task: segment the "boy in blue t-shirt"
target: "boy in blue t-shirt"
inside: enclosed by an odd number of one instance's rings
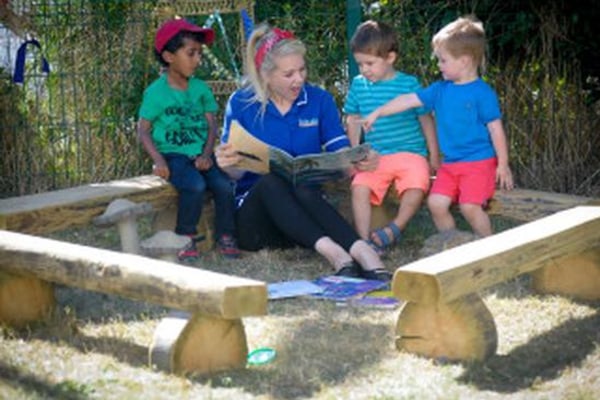
[[[443,160],[431,189],[428,199],[428,206],[437,229],[443,231],[455,228],[455,222],[450,210],[451,204],[457,202],[463,215],[475,233],[481,236],[488,236],[492,234],[491,222],[485,210],[486,203],[493,197],[496,183],[502,188],[509,190],[513,188],[513,178],[508,162],[508,145],[502,122],[498,98],[493,89],[479,77],[479,68],[483,66],[486,41],[482,23],[470,17],[461,17],[444,27],[433,37],[432,46],[444,79],[416,92],[399,96],[373,111],[363,122],[365,129],[370,129],[379,117],[422,106],[434,112],[438,138]]]
[[[207,188],[213,193],[215,205],[215,229],[218,250],[225,257],[238,257],[240,253],[237,247],[235,236],[233,186],[231,181],[216,165],[213,150],[217,134],[215,115],[218,107],[212,92],[207,84],[193,75],[201,62],[203,45],[209,45],[214,40],[214,33],[211,29],[201,28],[182,19],[174,19],[166,22],[158,29],[155,39],[155,55],[166,71],[146,89],[140,109],[137,131],[139,140],[153,161],[153,173],[169,181],[178,192],[178,207],[175,233],[192,237],[192,245],[179,254],[180,260],[192,260],[198,257],[196,246],[197,225],[200,219],[205,192]]]
[[[428,111],[419,108],[387,116],[377,120],[372,130],[366,133],[364,138],[380,156],[376,170],[357,172],[352,181],[352,204],[355,227],[359,235],[366,240],[382,255],[386,248],[398,240],[409,221],[421,206],[429,187],[431,171],[439,167],[439,155],[433,119]],[[391,27],[381,22],[367,21],[359,25],[349,44],[361,74],[353,79],[344,106],[344,111],[347,115],[348,132],[353,146],[360,141],[360,120],[377,108],[401,94],[411,93],[421,88],[419,81],[413,76],[397,71],[394,66],[398,56],[398,45],[395,33]],[[381,205],[391,184],[394,184],[400,205],[395,218],[385,226],[370,232],[371,220],[371,205]]]

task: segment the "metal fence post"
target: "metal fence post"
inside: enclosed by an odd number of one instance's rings
[[[360,0],[346,0],[346,23],[347,37],[348,43],[360,22],[361,18],[361,4]],[[348,57],[348,61],[349,81],[358,74],[358,68],[356,63],[351,52],[349,50]]]

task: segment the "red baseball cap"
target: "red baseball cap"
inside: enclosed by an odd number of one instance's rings
[[[203,43],[209,45],[214,41],[214,31],[209,28],[203,28],[189,22],[184,19],[172,19],[163,23],[156,33],[155,42],[155,49],[160,53],[162,52],[166,44],[176,35],[180,32],[185,31],[203,33]]]

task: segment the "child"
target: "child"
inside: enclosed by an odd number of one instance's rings
[[[199,256],[196,247],[197,225],[200,219],[206,187],[210,189],[214,196],[217,248],[223,256],[234,258],[240,255],[235,239],[233,186],[230,180],[215,164],[213,149],[217,133],[216,117],[217,104],[208,84],[192,76],[201,62],[202,46],[210,44],[214,38],[214,32],[210,29],[201,28],[182,19],[174,19],[166,22],[158,29],[155,39],[155,55],[166,71],[146,89],[139,112],[138,136],[144,148],[154,162],[153,173],[169,181],[178,191],[178,208],[175,233],[192,237],[192,245],[179,254],[180,260],[194,260]]]
[[[392,115],[377,120],[372,130],[365,135],[365,141],[370,143],[373,149],[381,155],[376,170],[357,172],[352,182],[352,202],[355,226],[359,235],[366,240],[383,256],[385,249],[397,241],[408,222],[420,208],[429,186],[431,168],[436,170],[439,165],[439,156],[433,119],[429,113],[422,109],[413,109],[405,112]],[[417,78],[395,70],[394,65],[398,56],[398,45],[395,34],[391,27],[381,22],[367,21],[360,25],[351,40],[350,47],[361,74],[353,79],[343,110],[347,114],[348,130],[352,146],[360,142],[360,122],[362,118],[398,95],[413,92],[421,88]],[[389,224],[370,233],[371,219],[371,205],[381,205],[392,182],[401,203],[396,216]],[[430,166],[427,161],[428,149]]]
[[[491,222],[485,210],[486,203],[493,197],[496,182],[503,188],[510,190],[513,186],[512,174],[508,164],[508,152],[507,141],[501,120],[501,113],[497,96],[493,89],[479,77],[479,68],[484,66],[486,40],[482,23],[471,17],[461,17],[441,29],[432,39],[433,51],[444,79],[414,93],[399,96],[372,112],[364,121],[364,126],[368,131],[377,118],[421,106],[435,113],[436,128],[443,161],[428,197],[428,206],[437,229],[443,231],[455,228],[455,222],[450,211],[451,204],[457,201],[461,212],[475,233],[481,236],[488,236],[492,234]]]

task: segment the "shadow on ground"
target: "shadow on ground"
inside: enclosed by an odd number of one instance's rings
[[[549,331],[530,340],[525,344],[516,348],[508,354],[495,356],[483,363],[478,363],[468,366],[459,381],[475,386],[482,390],[489,390],[504,393],[514,393],[526,388],[530,388],[535,382],[555,380],[567,369],[579,367],[584,359],[600,344],[600,311],[595,314],[584,318],[570,320]],[[600,304],[596,304],[597,309]]]

